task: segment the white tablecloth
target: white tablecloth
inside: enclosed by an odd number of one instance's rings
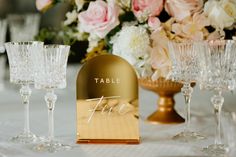
[[[0,92],[0,153],[4,154],[9,157],[36,157],[40,156],[49,157],[62,157],[66,156],[75,157],[123,157],[134,156],[138,157],[144,156],[148,157],[167,156],[204,156],[201,152],[201,148],[213,142],[214,130],[215,124],[212,107],[210,103],[210,97],[213,93],[199,91],[198,87],[194,87],[194,93],[192,99],[192,125],[196,130],[209,137],[207,140],[188,144],[186,143],[179,143],[171,140],[171,137],[182,130],[184,124],[176,125],[155,125],[145,122],[145,118],[156,109],[156,105],[157,97],[154,93],[140,89],[140,122],[141,144],[137,145],[111,145],[89,144],[75,144],[76,140],[76,91],[76,76],[80,65],[70,65],[68,68],[67,77],[68,87],[63,90],[55,90],[58,95],[58,100],[56,104],[55,115],[55,132],[56,138],[61,140],[65,143],[73,145],[73,149],[69,151],[63,151],[55,153],[37,153],[30,150],[28,145],[14,144],[9,141],[9,138],[23,130],[23,106],[18,91],[18,87],[9,83],[9,81],[5,81],[5,90]],[[46,91],[37,90],[33,89],[32,95],[30,101],[30,119],[31,129],[35,134],[43,136],[47,135],[47,108],[43,98]],[[236,95],[231,93],[225,94],[225,100],[224,109],[231,111],[236,111]],[[182,95],[178,94],[176,97],[176,108],[178,112],[182,114],[184,110],[184,103]]]

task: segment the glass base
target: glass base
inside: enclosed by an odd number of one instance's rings
[[[56,141],[49,141],[42,143],[34,147],[33,148],[34,151],[45,152],[55,153],[54,152],[69,150],[73,148],[72,147],[68,145],[62,144],[60,142]]]
[[[214,144],[210,145],[205,148],[203,148],[203,152],[209,155],[214,156],[225,156],[225,155],[227,152],[227,147],[223,144]]]
[[[185,142],[191,142],[199,140],[201,140],[205,139],[205,137],[195,132],[185,131],[187,132],[182,132],[174,136],[173,139],[178,141]]]
[[[37,136],[30,132],[31,133],[22,133],[16,136],[11,138],[11,141],[17,143],[21,143],[25,144],[29,143],[33,143],[37,142],[38,138]]]

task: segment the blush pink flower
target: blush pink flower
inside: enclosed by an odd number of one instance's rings
[[[101,0],[96,0],[98,1],[94,1],[90,2],[89,6],[87,10],[80,13],[78,17],[80,22],[79,26],[82,31],[94,34],[101,38],[103,38],[114,28],[119,24],[118,15],[119,17],[119,9],[117,5],[115,4],[114,0],[109,0],[108,3],[105,2]]]
[[[203,5],[203,1],[201,0],[166,0],[165,7],[165,9],[169,15],[175,18],[180,21],[189,16],[195,12],[197,12],[201,10]]]
[[[132,0],[132,10],[134,14],[140,21],[144,21],[148,19],[148,16],[158,16],[163,9],[164,1],[165,0]]]
[[[172,31],[177,35],[181,37],[186,39],[197,40],[204,40],[208,32],[207,31],[204,27],[209,25],[209,21],[205,16],[204,14],[194,14],[193,16],[188,18],[184,20],[180,23],[176,23],[172,24]]]
[[[159,18],[156,17],[152,17],[152,16],[148,18],[148,25],[150,28],[150,29],[155,31],[156,30],[160,30],[161,28],[161,20],[160,22]]]
[[[54,0],[36,0],[36,6],[37,10],[44,12],[53,6]]]
[[[151,34],[152,45],[151,52],[151,63],[152,67],[155,71],[152,77],[153,80],[155,80],[160,77],[166,77],[169,73],[169,71],[171,66],[171,62],[169,57],[168,48],[168,43],[169,39],[168,38],[163,30],[159,30],[161,31],[156,31]]]

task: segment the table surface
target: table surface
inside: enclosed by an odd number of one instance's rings
[[[176,134],[181,131],[185,124],[171,125],[154,125],[145,121],[145,118],[153,112],[156,108],[157,95],[149,91],[146,91],[140,88],[139,96],[140,114],[140,125],[141,143],[138,145],[117,145],[113,144],[109,145],[105,144],[75,144],[76,140],[76,78],[80,65],[69,65],[67,73],[67,88],[62,90],[55,90],[58,97],[55,110],[55,134],[56,138],[61,140],[65,143],[73,146],[73,149],[69,151],[62,151],[54,153],[42,153],[31,151],[28,145],[15,144],[10,142],[9,139],[23,130],[23,108],[17,86],[10,84],[8,80],[4,82],[6,88],[0,92],[0,153],[10,157],[36,157],[40,156],[49,157],[62,157],[66,156],[75,157],[88,157],[99,156],[103,157],[138,156],[156,157],[160,156],[203,156],[200,149],[213,142],[215,123],[212,106],[210,103],[210,99],[212,93],[205,91],[200,91],[197,85],[194,89],[191,111],[192,119],[191,118],[192,127],[206,136],[210,138],[206,140],[192,143],[179,143],[170,139]],[[40,136],[46,136],[48,123],[47,118],[47,108],[43,98],[46,91],[37,90],[33,89],[32,95],[30,101],[30,123],[32,132]],[[224,109],[230,111],[236,111],[236,95],[228,92],[225,97]],[[180,114],[184,114],[184,102],[181,94],[177,94],[175,97],[177,110]]]

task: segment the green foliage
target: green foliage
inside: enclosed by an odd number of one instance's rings
[[[46,44],[50,44],[56,41],[57,39],[57,33],[58,31],[53,28],[42,28],[39,32],[39,34],[34,38],[38,41],[42,41],[46,43]]]
[[[104,39],[105,44],[107,48],[108,52],[112,52],[112,44],[108,41],[111,41],[112,36],[113,36],[118,32],[121,30],[121,26],[119,25],[113,29],[108,33]]]
[[[77,41],[78,41],[77,37],[74,35],[79,32],[77,32],[76,26],[65,26],[58,30],[51,28],[42,28],[39,33],[35,38],[35,39],[39,41],[43,41],[47,44],[58,43],[56,44],[61,44],[72,45]]]
[[[126,22],[127,21],[128,22],[133,21],[137,20],[136,19],[132,11],[127,11],[129,12],[125,12],[125,14],[121,14],[119,17],[119,21]]]
[[[77,40],[77,39],[73,34],[77,33],[75,32],[77,31],[75,26],[69,26],[71,27],[67,26],[64,26],[61,31],[60,37],[63,41],[63,43],[67,45],[71,45],[75,43]]]

